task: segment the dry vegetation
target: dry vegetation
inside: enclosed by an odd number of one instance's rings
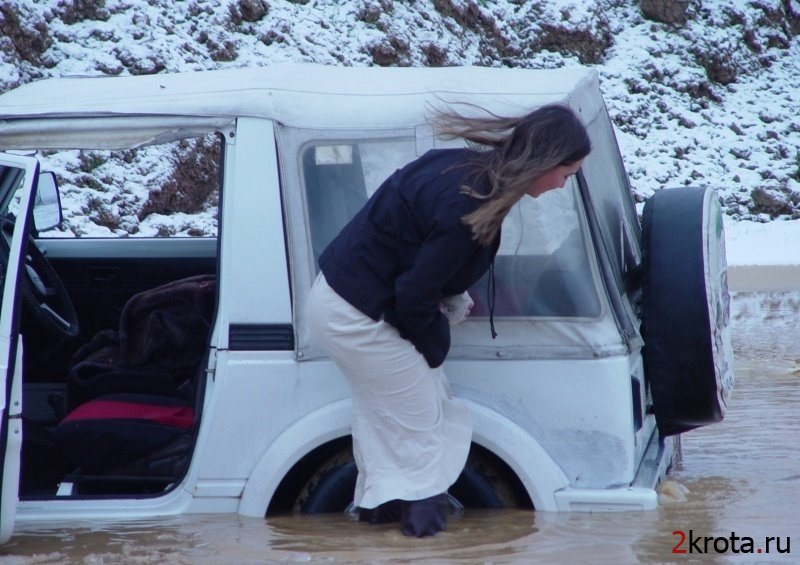
[[[138,214],[141,220],[152,213],[164,214],[177,213],[195,214],[211,206],[216,206],[220,181],[219,177],[220,165],[219,161],[221,153],[219,140],[209,137],[204,139],[185,141],[171,154],[174,164],[173,173],[161,188],[151,191],[148,199]]]

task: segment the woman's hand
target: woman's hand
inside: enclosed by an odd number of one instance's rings
[[[463,294],[443,298],[441,305],[441,309],[449,321],[450,325],[454,325],[463,322],[469,315],[474,304],[468,292],[465,291]]]

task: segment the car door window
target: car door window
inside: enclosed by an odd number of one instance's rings
[[[53,171],[57,176],[64,217],[61,227],[39,235],[45,238],[197,237],[216,237],[222,152],[223,145],[215,133],[204,136],[125,150],[74,150],[42,151],[37,154],[43,171]]]

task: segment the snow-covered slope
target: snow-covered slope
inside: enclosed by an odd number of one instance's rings
[[[0,92],[41,77],[70,75],[139,74],[260,65],[286,61],[311,61],[335,65],[474,65],[549,68],[582,63],[598,68],[636,197],[641,201],[660,188],[692,184],[716,187],[730,219],[762,222],[800,218],[800,2],[796,0],[687,0],[686,23],[665,23],[644,18],[638,0],[190,0],[0,0]]]

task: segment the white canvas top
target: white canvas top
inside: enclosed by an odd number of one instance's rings
[[[290,126],[323,128],[330,127],[405,127],[418,124],[431,108],[454,102],[467,102],[498,113],[516,115],[548,102],[567,102],[587,120],[591,121],[601,104],[597,72],[581,66],[549,70],[472,67],[416,68],[358,67],[336,67],[313,64],[282,64],[268,67],[167,74],[111,77],[82,77],[47,79],[24,85],[0,96],[0,120],[28,117],[153,115],[222,117],[249,116],[273,119]]]

